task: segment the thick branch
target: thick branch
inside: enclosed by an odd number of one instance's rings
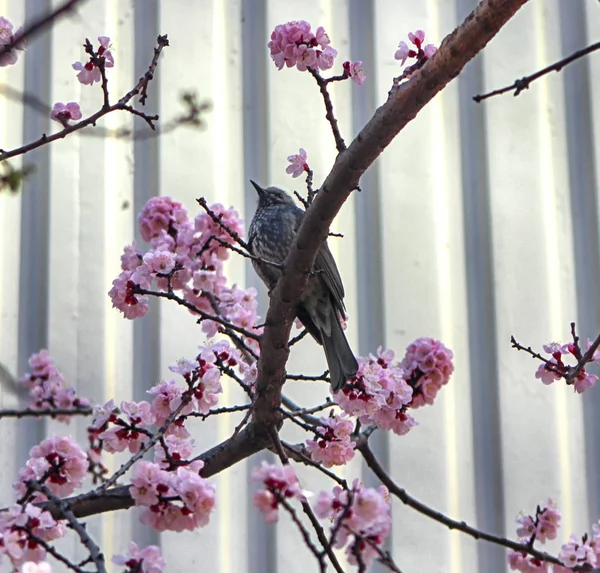
[[[274,410],[279,407],[281,400],[281,388],[285,379],[285,367],[289,354],[287,342],[299,299],[304,289],[317,252],[327,236],[332,221],[366,170],[399,133],[437,93],[443,89],[463,68],[496,34],[527,0],[482,0],[462,25],[446,38],[436,53],[421,69],[414,72],[409,80],[391,92],[387,102],[381,106],[345,152],[339,154],[333,168],[304,217],[283,271],[283,276],[271,294],[261,345],[261,357],[258,367],[255,421],[268,423]]]

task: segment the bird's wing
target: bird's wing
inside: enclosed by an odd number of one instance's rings
[[[345,306],[343,302],[345,294],[341,277],[333,256],[325,240],[317,255],[314,264],[314,270],[319,273],[332,295],[339,310],[345,313]],[[297,232],[303,219],[304,213],[301,209],[297,208],[295,231]]]
[[[314,270],[320,273],[321,276],[332,295],[336,304],[340,310],[345,312],[345,307],[343,301],[345,295],[342,280],[338,269],[332,254],[326,242],[325,242],[320,249],[315,259]]]

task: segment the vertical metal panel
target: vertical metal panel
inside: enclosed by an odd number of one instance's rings
[[[528,4],[469,67],[411,123],[384,153],[336,220],[335,229],[346,237],[330,240],[348,291],[349,339],[360,355],[376,351],[379,344],[393,348],[400,359],[406,345],[419,336],[439,337],[456,352],[456,373],[433,407],[414,412],[421,425],[407,436],[375,435],[374,446],[396,482],[439,511],[514,538],[514,517],[552,496],[564,512],[563,536],[585,530],[600,514],[597,478],[597,388],[580,397],[567,388],[543,387],[533,376],[536,364],[510,348],[510,335],[536,347],[552,339],[568,340],[568,322],[576,318],[583,338],[596,336],[600,324],[597,288],[599,274],[597,160],[599,59],[592,57],[534,84],[517,99],[509,95],[476,105],[471,99],[475,93],[502,86],[594,40],[600,16],[587,6],[554,1]],[[305,147],[318,186],[337,156],[314,79],[291,69],[275,70],[265,47],[274,25],[300,18],[325,27],[339,53],[337,66],[348,59],[365,61],[367,84],[334,84],[331,95],[347,143],[382,101],[400,68],[392,54],[407,31],[425,28],[428,40],[437,43],[475,6],[475,0],[381,1],[368,3],[353,0],[287,1],[154,0],[146,2],[89,0],[74,16],[33,41],[17,66],[0,69],[0,79],[47,102],[78,100],[86,114],[100,105],[100,90],[78,84],[70,63],[83,58],[82,40],[106,34],[112,38],[117,66],[109,71],[111,99],[127,91],[147,68],[157,34],[168,33],[171,43],[161,59],[147,105],[166,121],[179,113],[181,92],[191,89],[213,104],[203,131],[181,128],[163,137],[136,140],[74,135],[22,158],[38,168],[18,197],[0,195],[0,363],[22,375],[29,355],[47,344],[70,383],[95,401],[141,399],[179,357],[192,356],[205,337],[186,310],[156,303],[147,318],[132,324],[111,309],[106,293],[118,271],[122,246],[138,238],[136,215],[150,196],[170,195],[196,214],[198,195],[236,208],[248,221],[256,203],[248,178],[302,192],[305,182],[285,175],[286,157]],[[294,526],[284,517],[277,527],[267,525],[252,505],[251,470],[262,457],[257,456],[216,477],[219,506],[206,529],[188,534],[159,534],[139,525],[135,510],[91,519],[90,530],[109,554],[124,550],[128,539],[161,544],[171,572],[199,569],[266,572],[313,570],[315,564]],[[451,532],[393,501],[394,524],[389,548],[403,570],[469,572],[506,570],[505,552]],[[67,432],[84,439],[86,420],[70,424],[2,421],[0,484],[8,504],[13,475],[44,432]],[[10,148],[57,129],[46,116],[0,98],[0,147]],[[291,351],[290,372],[320,373],[326,368],[321,348],[306,339]],[[239,416],[192,425],[198,448],[205,449],[231,435]],[[48,0],[0,3],[5,14],[17,24],[52,7]],[[233,257],[227,266],[232,282],[259,287],[262,316],[269,301],[246,261]],[[329,394],[324,384],[288,383],[285,393],[307,406]],[[147,129],[144,123],[124,114],[112,114],[101,126]],[[318,474],[299,467],[303,487],[314,491],[329,486]],[[342,474],[375,483],[358,458]],[[225,387],[223,405],[241,400],[239,388]],[[3,407],[15,406],[19,399],[2,386],[0,400]],[[283,431],[290,441],[306,438],[294,428]]]

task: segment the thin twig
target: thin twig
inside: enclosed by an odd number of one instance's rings
[[[37,410],[29,408],[20,410],[16,409],[6,409],[0,410],[0,418],[43,417],[41,416],[55,418],[58,416],[90,416],[93,412],[92,408],[87,407],[85,408],[65,409],[53,408]]]
[[[48,499],[56,504],[60,509],[70,528],[76,532],[81,542],[89,552],[91,561],[96,565],[97,573],[106,573],[106,569],[104,557],[100,549],[92,539],[87,532],[84,524],[80,523],[74,515],[66,501],[53,494],[49,488],[42,484],[32,481],[30,483],[33,489],[43,493]]]
[[[323,98],[326,110],[326,117],[331,127],[335,141],[338,154],[347,149],[346,145],[342,137],[334,114],[332,101],[329,93],[327,87],[328,82],[321,76],[319,72],[311,67],[306,68],[315,79],[318,85]]]
[[[387,474],[376,458],[366,442],[357,447],[363,456],[368,466],[388,489],[394,495],[405,504],[422,514],[453,530],[460,531],[478,540],[484,540],[517,551],[529,554],[542,561],[562,566],[562,562],[550,554],[536,550],[524,544],[518,543],[497,535],[490,534],[470,526],[466,522],[455,520],[433,509],[409,495],[405,490],[397,485]]]
[[[600,49],[600,41],[578,51],[565,58],[533,74],[524,77],[515,81],[512,85],[499,89],[490,92],[485,94],[473,96],[473,100],[479,103],[484,100],[494,96],[503,94],[515,90],[514,97],[518,96],[523,91],[529,88],[530,84],[534,81],[553,71],[559,72],[567,65],[599,49]]]

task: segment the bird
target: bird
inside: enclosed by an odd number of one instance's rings
[[[348,380],[353,378],[358,369],[358,363],[346,338],[341,325],[341,317],[345,318],[344,289],[339,271],[328,245],[325,241],[318,252],[306,287],[302,295],[296,310],[296,316],[316,341],[323,346],[328,366],[331,387],[334,393],[342,389]],[[277,187],[262,187],[252,180],[250,182],[258,193],[258,205],[249,227],[248,240],[248,247],[251,254],[260,259],[252,258],[252,264],[257,274],[267,287],[270,293],[275,287],[282,274],[281,268],[270,263],[282,264],[286,260],[304,215],[304,211],[298,207],[288,193]]]

